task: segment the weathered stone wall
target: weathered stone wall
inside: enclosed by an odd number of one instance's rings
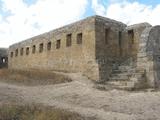
[[[159,87],[160,85],[160,48],[159,50],[160,42],[160,26],[153,26],[155,27],[146,28],[143,32],[141,36],[139,47],[138,55],[137,60],[137,69],[142,69],[146,71],[146,78],[147,82],[150,87]]]
[[[137,55],[139,47],[140,38],[142,33],[145,28],[151,27],[151,25],[147,23],[142,23],[130,26],[127,27],[126,25],[120,22],[115,21],[110,19],[99,16],[97,16],[96,19],[95,23],[96,27],[96,59],[98,63],[100,80],[104,81],[108,79],[112,71],[114,66],[117,66],[122,63],[128,61],[128,59],[130,59],[129,63],[130,62],[132,61],[136,66],[137,56]],[[107,34],[106,32],[107,29]]]
[[[8,58],[7,55],[8,57],[7,53],[7,49],[3,48],[0,48],[0,68],[4,68],[8,66]]]
[[[132,57],[135,62],[137,61],[137,55],[139,47],[139,46],[141,35],[144,30],[145,29],[151,27],[151,25],[147,23],[140,23],[138,24],[132,25],[127,27],[126,30],[126,36],[127,36],[126,38],[128,39],[128,43],[126,44],[128,44],[128,48],[127,50],[129,54],[129,57]],[[133,29],[133,40],[130,36],[129,38],[129,31],[132,31]]]
[[[115,21],[107,18],[102,18],[104,17],[97,16],[96,19],[96,24],[95,22],[96,28],[96,59],[99,65],[99,69],[100,79],[101,80],[103,81],[107,79],[111,72],[113,66],[111,66],[119,60],[122,53],[123,45],[123,39],[124,31],[126,27],[126,25],[120,22]]]
[[[91,17],[84,20],[71,24],[55,30],[49,32],[32,38],[16,44],[9,47],[9,68],[12,69],[35,69],[54,70],[70,72],[81,72],[83,73],[92,79],[97,80],[99,79],[97,64],[95,61],[95,17]],[[68,34],[72,34],[72,39],[71,46],[66,47],[66,38]],[[80,34],[78,33],[82,33],[82,44],[77,44],[77,34]],[[43,52],[39,53],[39,48],[41,43],[43,43],[44,49],[43,47]],[[56,49],[57,40],[60,40],[60,48]],[[47,50],[47,45],[50,41],[51,43],[51,50]],[[33,55],[32,50],[32,46],[35,45],[36,49],[35,53]],[[23,55],[20,54],[21,48],[25,49],[24,50]],[[26,56],[27,46],[29,49],[29,54],[27,55]],[[18,53],[16,56],[16,51],[18,48]],[[11,52],[13,52],[13,57],[11,57]]]

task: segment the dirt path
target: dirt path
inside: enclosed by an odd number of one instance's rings
[[[74,73],[70,74],[66,74],[72,77],[73,81],[69,83],[58,84],[54,85],[38,86],[31,86],[33,87],[25,86],[21,86],[13,85],[5,83],[0,83],[0,104],[7,100],[10,101],[14,101],[32,103],[32,102],[37,103],[41,103],[47,105],[65,109],[79,113],[84,116],[89,116],[101,120],[160,120],[159,111],[160,113],[160,92],[131,92],[115,90],[115,89],[107,91],[101,91],[94,88],[94,84],[89,80],[85,77],[80,74]]]

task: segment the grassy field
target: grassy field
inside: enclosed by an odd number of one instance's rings
[[[36,85],[43,85],[56,84],[68,82],[73,81],[70,78],[64,75],[60,75],[50,71],[42,71],[36,70],[28,71],[12,70],[4,69],[0,69],[0,81],[9,83],[14,84],[23,85],[27,85],[31,86]]]
[[[0,106],[0,120],[85,120],[87,119],[83,117],[76,113],[68,112],[64,110],[57,109],[52,107],[48,107],[41,105],[14,105],[4,104]]]

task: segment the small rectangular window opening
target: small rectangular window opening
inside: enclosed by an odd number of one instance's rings
[[[23,56],[23,52],[24,50],[25,49],[21,48],[20,53],[21,56]]]
[[[105,44],[108,44],[109,36],[109,29],[105,29]]]
[[[39,52],[42,53],[43,51],[43,44],[42,42],[39,46]]]
[[[66,46],[69,47],[71,46],[72,42],[72,34],[68,34],[66,40]]]
[[[122,33],[123,32],[119,31],[118,36],[119,42],[120,54],[121,56],[123,51],[122,48]]]
[[[16,49],[15,54],[16,58],[18,55],[18,49]]]
[[[48,42],[47,45],[47,50],[50,51],[51,49],[51,42]]]
[[[14,53],[12,51],[10,54],[11,59],[12,58]]]
[[[119,31],[119,46],[123,45],[122,44],[122,33],[123,32]]]
[[[77,44],[82,44],[82,33],[78,33],[80,34],[77,34]]]
[[[6,58],[4,57],[0,59],[2,60],[1,61],[3,64],[7,62]]]
[[[34,44],[32,47],[32,53],[35,54],[36,50],[36,46]]]
[[[56,41],[56,49],[59,49],[61,45],[61,40],[60,39]]]
[[[131,39],[131,43],[134,44],[134,31],[132,30],[128,30],[128,36],[130,41]]]
[[[26,55],[29,55],[29,47],[27,47],[26,50]]]

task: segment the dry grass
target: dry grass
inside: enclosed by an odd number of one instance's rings
[[[87,118],[85,118],[76,113],[69,112],[64,110],[57,109],[52,107],[48,107],[41,105],[3,105],[1,106],[0,107],[0,120],[87,120]]]
[[[0,81],[9,83],[13,84],[15,83],[19,85],[30,85],[28,86],[37,85],[42,85],[57,84],[61,83],[70,82],[71,80],[70,78],[64,75],[57,74],[50,71],[43,71],[35,70],[29,71],[13,70],[4,69],[0,69]]]
[[[80,115],[76,113],[70,112],[62,109],[58,109],[50,106],[46,106],[39,104],[27,104],[22,101],[23,102],[17,102],[19,101],[15,99],[17,98],[10,98],[9,94],[8,93],[3,95],[3,94],[0,93],[3,96],[0,96],[0,120],[88,120],[88,118],[83,117]],[[64,75],[57,74],[50,71],[34,71],[36,70],[30,71],[20,71],[16,70],[0,69],[0,80],[1,82],[5,82],[10,84],[27,85],[31,86],[36,85],[40,85],[57,84],[66,82],[70,82],[71,80],[70,78]],[[4,96],[5,99],[14,99],[11,101],[2,101]]]

